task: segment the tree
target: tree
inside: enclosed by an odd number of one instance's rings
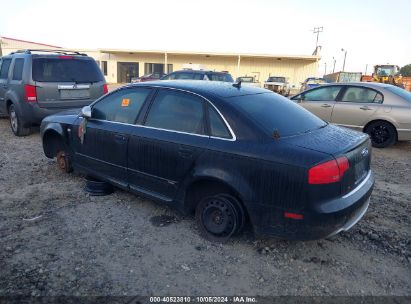
[[[400,70],[400,72],[402,76],[411,77],[411,64],[410,64],[403,66]]]

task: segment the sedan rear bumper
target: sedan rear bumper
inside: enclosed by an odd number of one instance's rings
[[[370,201],[370,196],[372,192],[375,180],[373,174],[370,170],[367,176],[353,191],[337,199],[322,203],[317,207],[311,210],[297,211],[281,210],[277,208],[260,205],[249,213],[256,234],[260,236],[276,237],[277,238],[295,240],[309,240],[325,238],[336,234],[342,231],[346,231],[353,227],[365,214],[368,208]],[[284,218],[285,211],[299,213],[304,217],[301,219]]]

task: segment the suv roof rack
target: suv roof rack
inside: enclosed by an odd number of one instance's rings
[[[14,52],[10,53],[12,54],[21,53],[27,54],[31,54],[34,52],[39,52],[54,53],[68,55],[74,55],[87,56],[87,54],[78,52],[79,51],[75,51],[60,49],[24,49],[22,50],[18,50]]]

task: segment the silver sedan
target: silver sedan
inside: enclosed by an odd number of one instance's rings
[[[368,133],[371,138],[373,146],[380,148],[387,147],[394,144],[397,141],[404,141],[411,140],[411,93],[401,88],[387,84],[362,82],[357,83],[339,83],[323,85],[319,87],[305,91],[291,98],[303,107],[324,120],[335,124],[352,128]]]

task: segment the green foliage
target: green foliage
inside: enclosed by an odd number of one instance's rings
[[[400,70],[400,72],[402,76],[411,77],[411,64],[410,64],[403,66]]]

